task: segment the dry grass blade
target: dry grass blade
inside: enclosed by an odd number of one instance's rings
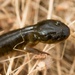
[[[20,28],[22,28],[29,25],[32,25],[38,22],[39,21],[47,19],[56,19],[61,21],[65,23],[70,29],[70,34],[69,38],[65,41],[61,42],[58,44],[49,44],[51,45],[46,44],[42,44],[40,43],[36,46],[34,47],[40,50],[42,50],[50,54],[52,56],[48,56],[42,55],[46,57],[45,58],[39,59],[36,60],[35,57],[37,55],[31,54],[24,54],[24,52],[21,53],[19,50],[17,53],[10,52],[12,53],[9,55],[8,56],[12,57],[10,58],[9,58],[6,56],[0,58],[0,75],[75,75],[75,0],[0,0],[0,35],[7,32]],[[39,55],[38,57],[40,58]],[[41,54],[40,56],[42,56]]]

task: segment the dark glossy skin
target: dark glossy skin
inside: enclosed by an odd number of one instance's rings
[[[27,45],[25,46],[32,45],[30,46],[35,45],[40,42],[42,42],[48,44],[55,43],[65,40],[70,35],[70,31],[68,27],[63,23],[61,21],[55,20],[45,20],[43,21],[37,23],[37,24],[30,26],[19,29],[12,31],[9,32],[0,36],[0,56],[2,56],[7,53],[14,51],[13,49],[16,45],[16,48],[23,50],[24,46]],[[34,49],[33,51],[33,49],[29,49],[28,53],[29,52],[38,54],[37,53],[37,50],[38,52],[39,53],[43,53],[47,54],[44,52]],[[23,41],[23,43],[19,43],[22,42]],[[26,51],[27,53],[27,50]]]

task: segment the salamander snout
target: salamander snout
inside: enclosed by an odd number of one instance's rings
[[[66,26],[64,27],[62,27],[62,39],[64,39],[68,38],[68,37],[70,34],[70,29]]]

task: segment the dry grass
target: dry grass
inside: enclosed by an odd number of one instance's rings
[[[31,54],[22,54],[18,55],[18,53],[14,54],[12,54],[9,56],[8,57],[6,56],[2,58],[0,58],[0,75],[75,75],[75,41],[74,43],[75,39],[75,0],[0,0],[0,34],[2,34],[10,31],[16,29],[20,28],[37,23],[39,21],[46,19],[57,19],[62,21],[68,25],[71,31],[70,37],[65,41],[61,42],[63,43],[49,45],[41,44],[41,43],[36,46],[39,49],[41,49],[50,53],[52,55],[50,56],[46,56],[46,58],[41,60],[35,60],[34,54],[30,55]],[[41,45],[41,48],[38,47]]]

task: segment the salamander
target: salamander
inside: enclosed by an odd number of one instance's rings
[[[15,51],[16,48],[17,50],[20,49],[26,52],[28,52],[36,54],[42,53],[47,54],[48,54],[48,53],[32,48],[32,46],[34,46],[40,42],[44,43],[49,44],[57,43],[64,40],[68,38],[70,34],[70,30],[69,27],[62,22],[58,20],[54,20],[50,19],[51,20],[45,20],[41,21],[34,25],[29,26],[22,28],[11,31],[2,35],[0,35],[0,56],[2,56],[6,54],[7,52],[7,54],[11,52]],[[24,46],[26,46],[26,50],[25,51]]]

